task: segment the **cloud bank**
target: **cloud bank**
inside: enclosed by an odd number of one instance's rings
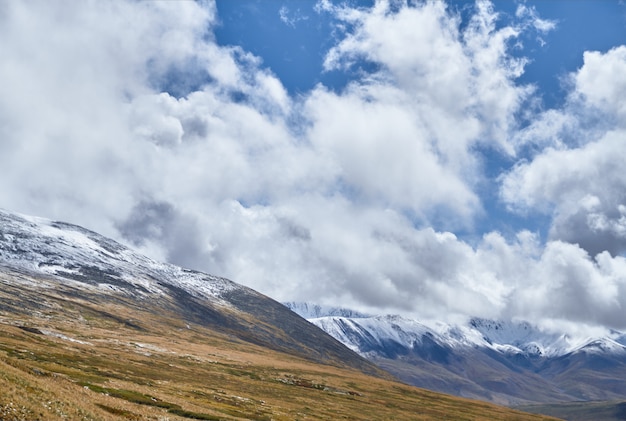
[[[626,179],[620,165],[626,160],[625,131],[626,47],[584,54],[584,65],[568,77],[570,93],[563,109],[538,110],[535,88],[518,82],[527,60],[512,53],[521,32],[554,30],[554,24],[539,18],[533,8],[522,7],[511,24],[503,24],[489,1],[477,1],[467,21],[442,2],[378,2],[371,8],[352,8],[322,1],[315,8],[345,29],[323,63],[327,70],[341,70],[356,75],[340,92],[321,85],[296,97],[289,95],[279,79],[256,57],[236,46],[218,46],[212,33],[219,19],[213,2],[84,2],[67,4],[43,1],[0,5],[0,79],[0,195],[3,208],[78,223],[125,242],[157,258],[231,278],[280,300],[306,300],[441,319],[457,316],[518,317],[541,323],[572,322],[584,325],[626,328],[626,258]],[[511,213],[550,218],[548,239],[524,229],[513,236],[479,231],[476,223],[486,215],[483,189],[494,185]],[[514,164],[494,176],[487,173],[486,152]],[[470,243],[454,234],[455,230],[477,230],[479,239]]]

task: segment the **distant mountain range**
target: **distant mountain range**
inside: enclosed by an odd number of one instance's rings
[[[462,326],[436,322],[425,323],[415,320],[392,315],[374,316],[361,314],[345,309],[325,308],[309,303],[292,303],[284,304],[350,348],[406,382],[417,386],[465,397],[477,398],[508,405],[535,403],[626,399],[626,333],[614,331],[603,337],[572,337],[565,334],[547,333],[526,322],[495,321],[475,318]]]

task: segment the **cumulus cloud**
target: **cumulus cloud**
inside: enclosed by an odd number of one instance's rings
[[[333,9],[339,18],[357,28],[328,53],[325,63],[327,69],[349,67],[362,59],[381,67],[375,74],[380,80],[372,80],[371,85],[390,85],[402,91],[407,102],[415,107],[413,113],[420,116],[433,137],[430,141],[444,159],[458,165],[469,158],[467,151],[475,143],[482,142],[498,147],[507,152],[512,152],[506,138],[509,131],[514,128],[513,115],[530,92],[531,87],[517,85],[514,80],[521,75],[526,61],[508,54],[508,45],[519,33],[519,28],[512,26],[496,27],[497,16],[490,2],[477,1],[475,12],[464,30],[460,31],[460,17],[448,10],[445,2],[420,2],[414,7],[401,7],[394,12],[393,2],[379,0],[372,9]],[[451,132],[446,123],[455,120],[459,129]]]
[[[589,106],[596,107],[604,111],[618,116],[623,125],[623,118],[626,114],[626,106],[623,99],[626,94],[626,46],[619,46],[605,53],[594,51],[588,51],[583,54],[584,66],[573,76],[577,92]]]
[[[374,69],[339,93],[317,88],[306,102],[308,114],[313,122],[309,137],[317,148],[327,153],[339,165],[341,181],[348,184],[359,195],[405,209],[426,220],[435,212],[449,211],[455,221],[469,223],[481,209],[480,199],[476,195],[476,187],[481,181],[481,162],[474,150],[478,147],[494,148],[508,154],[514,153],[508,134],[515,129],[514,115],[532,92],[532,87],[517,85],[514,80],[522,73],[525,60],[512,58],[507,52],[508,43],[518,35],[518,29],[511,26],[496,28],[497,16],[489,2],[478,2],[475,13],[464,31],[460,31],[460,17],[449,11],[444,2],[423,2],[411,7],[398,7],[394,2],[378,1],[372,9],[355,9],[323,3],[321,9],[334,13],[337,18],[355,28],[328,53],[324,64],[327,69],[348,69],[365,63]]]
[[[619,314],[624,305],[626,262],[614,253],[623,250],[626,214],[623,193],[621,127],[601,134],[569,148],[569,135],[584,123],[568,110],[553,110],[556,120],[545,113],[521,133],[515,117],[532,98],[533,88],[517,83],[527,61],[510,55],[510,44],[531,26],[541,33],[552,28],[531,9],[518,11],[520,24],[501,25],[491,3],[479,0],[466,23],[442,2],[376,2],[372,8],[352,8],[323,1],[316,7],[345,29],[326,57],[325,68],[348,72],[353,80],[343,89],[334,91],[323,85],[291,98],[278,78],[256,57],[238,47],[218,46],[211,33],[218,17],[213,2],[167,2],[63,3],[43,1],[0,5],[0,36],[3,40],[0,94],[0,205],[13,210],[78,223],[121,240],[158,258],[231,278],[281,300],[305,300],[441,318],[454,315],[525,317],[546,321],[565,320],[624,327]],[[486,148],[514,159],[530,144],[540,150],[502,178],[502,196],[513,208],[556,212],[549,242],[543,245],[537,235],[523,231],[510,240],[491,232],[471,245],[447,230],[470,227],[484,211],[480,196],[486,177],[480,152]],[[621,100],[593,75],[612,77],[619,86],[623,54],[620,49],[604,54],[586,54],[584,67],[571,79],[576,89],[570,103],[622,116]],[[568,228],[585,222],[585,230]]]
[[[607,252],[600,253],[595,260],[589,257],[588,253],[576,245],[559,241],[554,241],[547,244],[540,259],[530,270],[528,284],[518,287],[512,301],[516,313],[523,314],[530,319],[559,319],[587,323],[591,322],[612,327],[623,328],[623,309],[626,304],[624,297],[626,290],[626,284],[623,270],[626,260],[621,257],[612,258]]]
[[[154,87],[171,69],[211,54],[199,41],[214,18],[214,7],[200,8],[193,4],[176,5],[164,3],[114,3],[66,5],[55,2],[36,2],[27,4],[6,4],[0,14],[2,38],[7,42],[0,55],[3,64],[0,75],[6,83],[2,83],[0,105],[3,132],[1,162],[4,173],[1,182],[5,206],[44,215],[57,216],[96,227],[112,235],[111,219],[113,215],[126,213],[133,205],[135,192],[142,188],[138,176],[150,150],[130,133],[125,113],[130,99],[154,93]],[[160,126],[166,132],[153,134],[154,140],[171,141],[178,135],[174,122],[164,119]]]
[[[626,203],[626,179],[620,169],[626,157],[626,147],[624,143],[626,131],[623,126],[624,106],[620,94],[626,84],[626,52],[626,47],[621,46],[605,53],[595,52],[585,52],[583,66],[571,75],[572,90],[567,104],[563,109],[547,111],[524,135],[531,142],[538,138],[550,145],[527,161],[519,164],[502,179],[502,198],[513,208],[529,212],[541,212],[553,215],[549,238],[578,244],[593,256],[604,251],[616,255],[626,251],[626,236],[624,230],[624,207]]]

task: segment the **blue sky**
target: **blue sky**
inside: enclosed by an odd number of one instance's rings
[[[344,1],[219,0],[215,1],[72,3],[59,0],[9,4],[1,10],[0,93],[0,206],[9,210],[76,223],[114,238],[153,257],[233,279],[280,300],[306,300],[371,312],[408,314],[420,318],[452,319],[461,317],[522,318],[545,326],[626,328],[626,176],[622,169],[626,154],[626,6],[622,1]]]
[[[326,13],[314,11],[316,2],[289,2],[272,0],[268,1],[217,2],[218,13],[220,17],[220,23],[214,32],[219,44],[226,45],[238,45],[263,59],[263,64],[271,69],[278,76],[285,87],[293,95],[311,90],[316,84],[321,83],[334,89],[341,89],[349,80],[349,76],[342,72],[324,72],[323,63],[326,52],[337,42],[332,16]],[[363,1],[355,4],[372,5],[371,1]]]
[[[263,64],[274,71],[287,89],[293,94],[310,90],[318,82],[339,90],[349,80],[349,76],[339,72],[324,72],[322,64],[327,51],[336,42],[332,15],[315,11],[316,1],[254,0],[217,0],[217,6],[220,23],[214,32],[219,44],[226,45],[239,45],[263,59]],[[531,35],[523,37],[524,47],[518,52],[532,59],[519,81],[538,84],[546,106],[552,107],[562,102],[565,92],[561,87],[560,77],[581,67],[583,52],[589,50],[605,51],[623,42],[626,37],[626,5],[621,1],[561,0],[519,2],[511,1],[496,2],[495,6],[503,21],[509,20],[515,13],[518,4],[524,4],[535,9],[541,18],[552,21],[557,25],[557,29],[541,36],[544,45]],[[450,8],[460,10],[471,10],[474,1],[454,1],[448,3]],[[359,7],[371,7],[373,1],[364,0],[348,2]]]

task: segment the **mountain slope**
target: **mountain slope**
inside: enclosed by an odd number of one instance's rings
[[[153,261],[109,239],[74,225],[12,214],[0,210],[0,263],[7,269],[44,277],[43,288],[54,288],[60,283],[68,295],[89,295],[91,300],[109,301],[122,300],[134,306],[143,306],[146,302],[160,304],[151,308],[158,312],[165,308],[187,321],[215,326],[241,339],[277,350],[306,356],[316,361],[346,365],[373,373],[377,372],[376,368],[364,359],[348,351],[341,344],[297,316],[278,303],[250,289],[228,280]]]
[[[79,227],[0,211],[0,400],[0,420],[166,420],[203,419],[207,420],[380,419],[548,419],[504,408],[425,391],[388,380],[380,370],[281,305],[249,289],[223,279],[154,262],[118,244]]]
[[[309,320],[352,349],[401,379],[411,384],[461,396],[483,399],[503,404],[514,404],[587,400],[610,400],[626,398],[626,385],[622,380],[626,374],[626,348],[622,332],[613,331],[607,337],[585,337],[575,338],[562,334],[546,333],[525,322],[509,322],[474,319],[467,324],[454,326],[443,323],[424,323],[396,316],[345,317],[319,314]],[[295,312],[306,306],[287,303]]]

